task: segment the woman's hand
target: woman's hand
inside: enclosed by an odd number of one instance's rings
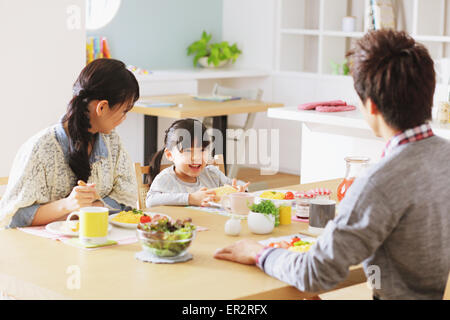
[[[95,188],[95,184],[87,184],[82,181],[78,181],[78,186],[74,187],[72,191],[69,196],[65,199],[66,201],[66,209],[70,212],[75,211],[81,208],[81,207],[92,206],[94,202],[100,199],[100,197],[97,192]]]
[[[189,193],[189,205],[198,206],[209,206],[208,202],[213,201],[215,197],[215,192],[204,187],[199,190],[193,193]]]
[[[218,259],[227,260],[244,264],[252,265],[256,264],[256,257],[265,247],[257,242],[258,241],[248,239],[244,239],[224,248],[217,250],[214,255],[214,258]]]
[[[250,183],[251,182],[248,182],[244,185],[240,186],[237,185],[237,181],[236,179],[232,179],[232,187],[233,187],[239,191],[237,192],[245,192],[247,188]]]

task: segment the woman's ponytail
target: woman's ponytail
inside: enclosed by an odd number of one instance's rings
[[[127,69],[125,64],[119,60],[102,58],[94,60],[90,63],[82,70],[73,87],[73,98],[69,103],[67,111],[62,120],[65,125],[67,123],[69,143],[69,155],[68,164],[78,179],[87,182],[91,174],[91,167],[89,159],[89,146],[93,147],[95,140],[95,135],[89,131],[91,128],[89,106],[90,102],[96,100],[106,100],[108,103],[108,107],[112,110],[125,104],[129,105],[125,112],[127,112],[133,107],[134,103],[139,97],[139,85],[133,73]]]
[[[73,97],[69,104],[69,109],[63,119],[63,123],[67,121],[69,142],[68,159],[69,165],[76,176],[78,180],[87,181],[91,173],[91,167],[89,161],[88,147],[93,140],[93,134],[89,132],[91,126],[89,116],[88,105],[89,101],[85,98],[83,92],[77,96]]]
[[[149,174],[147,177],[147,182],[150,186],[153,181],[160,171],[162,158],[164,153],[164,149],[162,149],[154,154],[150,161],[149,168]]]

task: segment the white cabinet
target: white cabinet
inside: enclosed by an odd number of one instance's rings
[[[329,74],[333,73],[332,63],[343,64],[346,52],[350,49],[352,42],[363,36],[367,29],[368,10],[370,9],[370,0],[277,0],[276,41],[276,62],[275,69],[279,72],[291,72]],[[392,0],[393,8],[396,18],[396,26],[398,30],[405,30],[417,40],[427,46],[433,59],[437,59],[450,56],[450,26],[447,22],[450,12],[450,0]],[[342,32],[342,19],[347,16],[355,16],[355,27],[353,32]]]

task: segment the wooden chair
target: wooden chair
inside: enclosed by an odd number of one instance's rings
[[[8,183],[8,177],[0,177],[0,185],[7,185]]]
[[[450,272],[448,278],[446,286],[446,288],[444,293],[443,300],[450,300]]]
[[[8,177],[0,177],[0,186],[3,185],[7,185],[8,183]],[[0,195],[0,200],[2,197],[0,193]]]
[[[138,202],[137,206],[139,210],[145,209],[146,207],[145,202],[146,198],[150,185],[144,182],[147,174],[148,176],[150,167],[148,166],[141,166],[140,163],[135,163],[135,170],[138,187]],[[222,154],[218,155],[215,155],[213,160],[207,164],[216,166],[223,173],[225,172],[224,167],[224,159]],[[161,170],[163,170],[171,165],[161,165]]]
[[[263,94],[263,90],[257,88],[253,89],[237,89],[221,86],[216,83],[212,91],[212,95],[231,96],[240,97],[244,99],[253,100],[261,100]],[[233,137],[227,138],[236,142],[240,141],[241,139],[245,139],[245,132],[254,126],[255,119],[256,117],[256,113],[248,113],[245,122],[242,126],[228,125],[228,128],[236,130],[242,129],[242,133],[237,136]],[[228,173],[228,177],[232,178],[236,178],[240,166],[236,162],[230,165],[230,169]],[[207,128],[212,127],[212,117],[204,117],[203,122]],[[238,154],[240,153],[245,155],[245,150],[238,150]]]

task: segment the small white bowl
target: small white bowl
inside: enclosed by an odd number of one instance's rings
[[[271,215],[267,215],[250,211],[247,218],[248,227],[252,233],[259,234],[267,234],[272,232],[274,228],[275,224],[275,216]]]

